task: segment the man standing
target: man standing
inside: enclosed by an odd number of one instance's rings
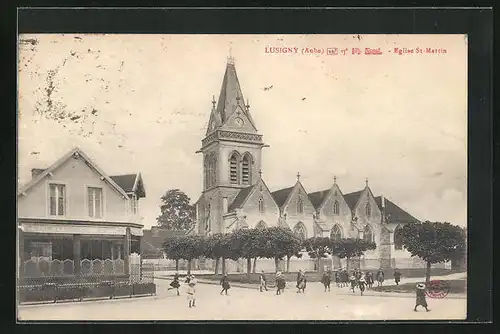
[[[264,276],[264,272],[262,269],[260,276],[260,292],[264,291],[263,290],[263,287],[267,292],[268,290],[267,285],[267,281],[265,275]]]
[[[397,270],[399,269],[395,268],[395,271],[393,275],[395,280],[396,285],[400,285],[399,284],[402,274]]]
[[[419,305],[425,308],[427,312],[429,311],[428,306],[426,300],[425,289],[426,287],[424,283],[418,283],[416,286],[416,304],[414,308],[415,313],[416,312]]]
[[[281,272],[277,272],[275,280],[277,289],[276,294],[276,295],[280,295],[283,290],[284,292],[284,290],[286,283],[284,278]]]

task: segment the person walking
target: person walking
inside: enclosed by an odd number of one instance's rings
[[[426,285],[423,283],[418,283],[416,286],[416,304],[414,308],[414,311],[417,312],[417,307],[420,306],[424,307],[425,308],[427,312],[431,310],[428,309],[428,305],[426,301],[426,297],[425,293]]]
[[[267,292],[268,291],[267,284],[267,280],[264,273],[264,270],[262,270],[260,276],[260,292],[262,292],[264,288]]]
[[[284,278],[281,272],[277,272],[275,280],[276,282],[277,292],[276,290],[276,295],[280,295],[283,292],[286,285],[285,279]]]
[[[226,296],[228,293],[229,288],[230,290],[230,285],[228,279],[227,274],[224,274],[220,282],[220,283],[222,287],[222,291],[220,292],[221,296],[225,291]]]
[[[338,270],[336,270],[334,274],[335,276],[335,282],[337,287],[340,287],[340,271]]]
[[[399,272],[397,268],[396,267],[393,275],[395,280],[396,285],[399,285],[399,283],[401,279],[402,274]]]
[[[302,278],[303,274],[302,270],[299,270],[298,275],[297,273],[296,285],[297,289]]]
[[[194,275],[190,275],[192,276],[189,276],[188,290],[187,292],[189,304],[189,308],[195,307],[196,297],[196,289],[195,287],[197,283],[197,281]]]
[[[168,290],[175,289],[177,290],[177,294],[178,296],[180,295],[179,290],[180,285],[179,280],[179,274],[177,273],[175,273],[173,279],[173,280],[170,284],[170,288],[169,286]]]
[[[326,272],[323,273],[322,280],[321,280],[325,288],[325,292],[326,292],[328,288],[328,291],[330,291],[331,277],[331,272],[329,267]]]
[[[306,277],[304,273],[303,272],[299,279],[299,281],[297,285],[297,289],[298,287],[297,293],[301,293],[299,292],[305,293],[305,289],[306,287],[307,281]]]
[[[351,275],[349,279],[350,281],[350,288],[354,294],[355,291],[356,281],[356,278],[354,274],[352,275]]]
[[[365,276],[366,282],[367,285],[369,289],[373,289],[372,288],[374,282],[373,277],[373,273],[371,271],[367,271]]]
[[[366,282],[365,276],[361,276],[361,277],[358,282],[358,286],[360,290],[361,295],[362,297],[365,290]]]
[[[377,273],[376,279],[377,277],[378,286],[382,286],[384,281],[384,271],[383,273],[382,268],[380,268]]]

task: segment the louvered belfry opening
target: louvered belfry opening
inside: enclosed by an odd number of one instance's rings
[[[251,180],[250,179],[250,175],[251,161],[249,156],[247,155],[245,155],[242,162],[242,183],[246,185],[250,184]]]
[[[233,154],[230,159],[230,183],[233,184],[237,184],[238,182],[238,159],[236,154]]]

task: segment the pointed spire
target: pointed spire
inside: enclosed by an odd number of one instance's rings
[[[213,107],[214,109],[216,105],[216,103],[217,103],[215,99],[215,95],[213,95],[212,103]]]
[[[381,204],[382,208],[385,208],[385,198],[383,194],[381,196]]]
[[[250,108],[249,100],[247,97],[247,100],[246,107],[248,111]]]
[[[365,178],[365,184],[367,188],[368,186],[368,178]]]
[[[338,183],[335,181],[337,181],[337,177],[335,175],[334,178],[334,184]]]
[[[300,181],[300,172],[298,172],[297,175],[297,181]]]
[[[259,170],[259,176],[261,180],[262,178],[262,169]]]

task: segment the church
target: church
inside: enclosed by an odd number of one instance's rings
[[[233,59],[229,58],[227,64],[218,100],[214,98],[206,134],[199,151],[203,156],[203,191],[196,203],[196,223],[195,234],[208,235],[215,233],[228,233],[236,229],[280,226],[289,228],[300,237],[360,238],[375,242],[377,246],[376,250],[367,252],[357,265],[362,268],[407,268],[422,267],[426,266],[420,259],[414,258],[403,248],[399,231],[402,224],[419,221],[388,198],[374,195],[366,179],[363,188],[355,192],[343,193],[334,176],[332,184],[326,185],[323,191],[308,192],[301,183],[299,173],[294,183],[287,188],[271,191],[263,177],[261,168],[262,158],[262,150],[266,145],[251,115],[249,105],[245,102]],[[332,264],[335,268],[344,266],[340,259],[331,258]]]

